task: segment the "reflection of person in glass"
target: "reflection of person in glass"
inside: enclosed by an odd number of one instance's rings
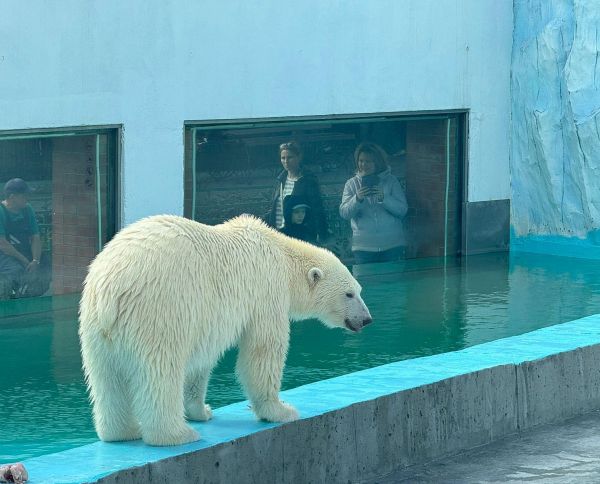
[[[48,282],[40,270],[41,242],[39,231],[34,212],[28,201],[28,196],[31,190],[25,181],[19,178],[15,178],[8,181],[3,188],[5,197],[0,204],[0,299],[10,297],[35,296],[43,294],[47,290]]]
[[[342,218],[350,220],[353,234],[352,249],[356,264],[375,262],[381,262],[397,260],[403,256],[406,243],[402,219],[407,213],[407,201],[403,190],[397,178],[391,174],[383,149],[372,143],[362,143],[355,150],[354,157],[357,170],[357,174],[346,182],[339,211]]]
[[[314,232],[311,227],[311,212],[310,207],[303,198],[293,195],[286,196],[283,204],[284,218],[285,222],[281,232],[291,237],[309,242],[314,244],[316,240]]]
[[[322,243],[328,238],[328,228],[323,206],[319,184],[315,176],[307,171],[302,164],[303,156],[301,147],[294,141],[279,145],[280,159],[284,169],[277,177],[277,183],[273,194],[270,211],[264,217],[268,224],[280,230],[285,226],[283,203],[284,199],[290,195],[301,197],[311,207],[311,218],[307,221],[311,239]]]

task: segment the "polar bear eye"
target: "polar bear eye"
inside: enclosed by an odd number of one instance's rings
[[[353,298],[354,296],[354,294],[350,292],[347,292],[346,295],[348,298]]]

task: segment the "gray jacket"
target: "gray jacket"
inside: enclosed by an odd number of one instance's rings
[[[402,220],[406,214],[408,206],[404,192],[398,179],[391,174],[391,170],[388,168],[378,175],[380,179],[380,186],[383,190],[384,196],[383,202],[379,203],[372,197],[367,197],[360,203],[355,196],[361,187],[361,178],[358,174],[346,182],[339,210],[341,217],[350,221],[353,233],[352,251],[360,251],[379,252],[406,245],[405,233]]]

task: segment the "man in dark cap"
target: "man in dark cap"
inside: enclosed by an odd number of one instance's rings
[[[2,280],[0,287],[0,299],[12,297],[34,296],[43,294],[47,289],[49,282],[40,269],[41,243],[39,230],[33,209],[28,203],[28,199],[31,189],[23,179],[15,178],[8,181],[4,187],[4,198],[0,204],[0,276]]]

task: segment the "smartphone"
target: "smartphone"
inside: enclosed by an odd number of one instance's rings
[[[379,183],[379,176],[375,174],[371,174],[373,175],[367,175],[362,177],[362,187],[374,187],[378,185]]]

